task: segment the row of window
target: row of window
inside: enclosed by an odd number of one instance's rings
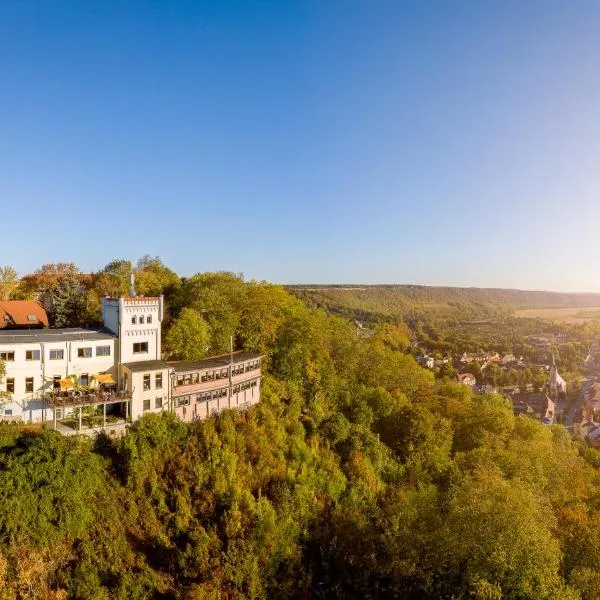
[[[228,378],[228,374],[229,368],[216,369],[200,372],[196,372],[177,375],[176,380],[176,386],[196,384],[202,382],[219,380]],[[260,360],[256,360],[245,364],[243,363],[233,365],[232,370],[232,376],[234,376],[248,372],[260,368]]]
[[[163,398],[161,397],[156,397],[154,403],[154,408],[157,409],[162,408],[163,404]],[[147,399],[143,400],[143,411],[147,411],[151,409],[151,399]]]
[[[15,389],[15,377],[8,377],[5,379],[6,385],[6,392],[10,393],[14,393]],[[34,377],[25,377],[25,392],[30,393],[34,391]]]
[[[95,346],[95,356],[100,357],[111,356],[111,346],[109,345]],[[38,349],[34,350],[25,350],[25,361],[40,361],[41,355],[41,351]],[[77,358],[90,358],[93,356],[94,348],[92,347],[83,347],[77,349]],[[63,349],[49,349],[49,360],[64,360],[65,350]],[[7,362],[13,362],[15,359],[15,351],[0,351],[0,360]],[[146,353],[147,351],[147,342],[146,344]]]
[[[228,388],[220,388],[222,389],[204,392],[200,392],[194,395],[187,395],[173,398],[173,405],[176,407],[189,405],[192,401],[199,402],[207,402],[211,400],[227,397],[228,395]],[[252,394],[255,391],[251,388],[257,387],[257,380],[253,380],[249,382],[245,382],[232,388],[232,396],[248,389],[252,389]]]
[[[147,391],[151,389],[151,374],[144,374],[143,379],[143,391]],[[155,389],[162,389],[163,385],[163,378],[162,373],[156,373],[155,376],[155,386],[154,384]]]
[[[257,380],[253,380],[251,381],[242,383],[242,384],[234,386],[232,389],[232,394],[236,394],[240,392],[257,386]]]
[[[132,315],[131,320],[131,324],[138,324],[136,323],[142,324],[146,323],[147,324],[151,324],[152,322],[152,315],[148,315],[145,317],[144,315],[140,315],[139,318],[135,315]]]
[[[15,393],[15,377],[8,377],[5,379],[6,385],[6,391],[9,393]],[[34,377],[25,377],[25,393],[31,393],[34,391]],[[79,381],[80,385],[85,386],[89,385],[90,381],[90,375],[87,373],[83,373],[79,375]],[[60,375],[56,375],[52,377],[53,385],[53,389],[60,389],[60,381],[64,377]]]

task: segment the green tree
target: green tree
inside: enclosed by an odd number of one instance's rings
[[[229,347],[230,336],[235,336],[239,326],[243,308],[247,293],[247,287],[242,277],[232,273],[223,272],[219,273],[208,273],[194,275],[183,284],[178,301],[179,308],[192,308],[199,312],[208,324],[210,329],[210,353],[218,354],[227,351]]]
[[[52,283],[48,285],[41,295],[40,300],[48,314],[50,326],[58,328],[81,326],[87,321],[86,289],[82,284],[78,271],[74,270],[63,274]]]
[[[174,321],[166,336],[166,345],[169,353],[172,358],[183,360],[198,360],[206,356],[210,345],[210,330],[208,325],[200,313],[193,309],[188,308],[184,308],[179,315]]]
[[[160,257],[153,257],[146,255],[137,261],[135,271],[134,269],[136,293],[147,296],[157,296],[165,293],[171,296],[180,285],[180,279],[175,272],[165,266]]]

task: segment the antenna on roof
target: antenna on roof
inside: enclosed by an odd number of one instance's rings
[[[135,288],[135,277],[134,272],[132,269],[130,276],[130,295],[131,299],[136,297]]]

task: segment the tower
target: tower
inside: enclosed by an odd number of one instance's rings
[[[548,385],[549,385],[550,398],[555,402],[558,398],[559,392],[566,392],[566,383],[559,373],[556,364],[555,359],[554,352],[552,352],[552,364],[550,368]]]
[[[161,325],[164,314],[164,300],[162,295],[157,297],[132,296],[115,298],[108,297],[102,298],[102,310],[104,326],[115,334],[118,338],[118,362],[123,363],[156,360],[161,359]]]

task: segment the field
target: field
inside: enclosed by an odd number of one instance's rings
[[[514,316],[526,318],[540,318],[559,323],[580,324],[589,321],[596,320],[600,320],[600,306],[583,308],[579,307],[557,308],[544,308],[522,309],[514,311]]]

